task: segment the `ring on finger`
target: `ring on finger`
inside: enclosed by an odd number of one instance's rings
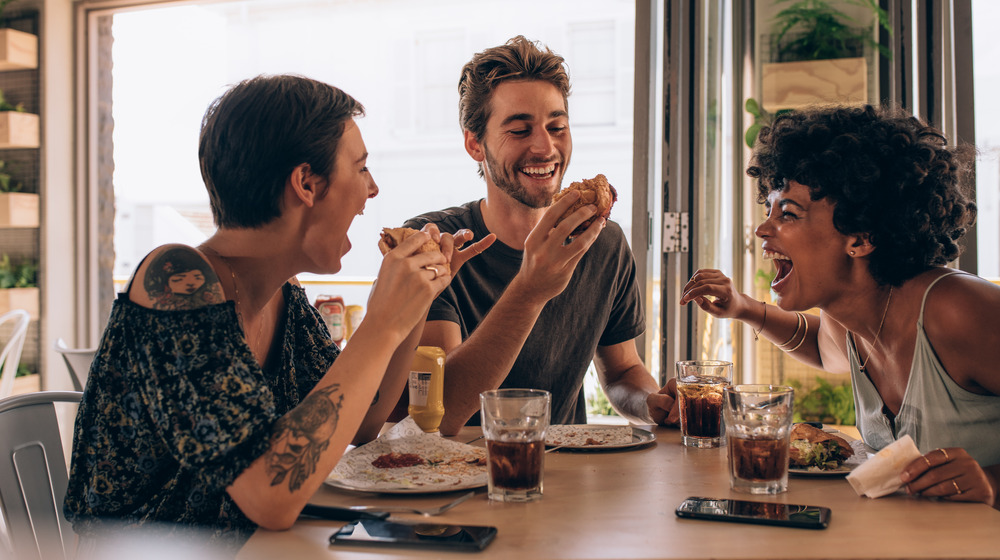
[[[955,489],[956,496],[957,495],[964,493],[958,485],[955,479],[952,479],[951,481]]]
[[[433,266],[425,266],[424,268],[434,273],[435,278],[439,275],[439,271],[437,267]]]
[[[943,454],[945,458],[945,462],[951,461],[950,460],[950,458],[946,450],[941,448],[938,448],[937,451],[939,451]]]
[[[926,456],[922,456],[922,458],[925,462],[927,464],[928,468],[931,468],[932,466],[930,461],[928,457]]]

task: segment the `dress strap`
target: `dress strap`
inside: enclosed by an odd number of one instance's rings
[[[932,288],[941,280],[946,277],[957,274],[961,274],[964,272],[957,270],[952,270],[937,277],[929,284],[924,293],[921,305],[918,322],[923,325],[924,310],[927,297]]]

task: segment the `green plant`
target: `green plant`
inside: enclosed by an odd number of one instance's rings
[[[793,379],[787,383],[795,389],[794,421],[819,421],[843,425],[854,425],[856,420],[852,388],[849,383],[835,385],[817,375],[815,387],[808,391],[804,390],[801,382]]]
[[[7,172],[6,166],[6,162],[0,159],[0,192],[19,192],[23,185],[19,182],[13,182],[11,174]]]
[[[18,364],[15,377],[21,377],[31,375],[35,373],[29,369],[29,367],[22,362]]]
[[[752,124],[748,127],[745,133],[745,141],[748,147],[752,149],[762,128],[771,124],[777,116],[791,112],[791,109],[780,109],[773,113],[769,112],[765,109],[753,98],[748,98],[745,103],[745,110],[752,115],[754,119]]]
[[[24,108],[22,103],[18,103],[17,105],[13,105],[8,102],[5,97],[2,90],[0,90],[0,112],[14,111],[15,112],[24,112]]]
[[[34,261],[26,260],[18,262],[13,262],[7,254],[3,254],[0,258],[0,289],[32,287],[37,287],[37,274],[38,266]]]
[[[825,0],[776,0],[775,4],[794,2],[779,12],[774,18],[776,32],[774,40],[778,50],[778,60],[819,60],[853,56],[858,46],[867,45],[879,50],[885,58],[891,58],[891,51],[872,37],[871,32],[864,25],[852,27],[857,21],[834,7],[832,2]],[[891,33],[887,13],[878,5],[877,0],[840,0],[847,3],[869,8],[882,28]]]

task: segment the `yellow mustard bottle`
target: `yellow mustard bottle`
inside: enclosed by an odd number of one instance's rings
[[[445,353],[442,348],[430,346],[418,346],[412,364],[408,382],[409,396],[408,413],[422,430],[428,433],[437,432],[444,414],[443,393],[443,384]]]

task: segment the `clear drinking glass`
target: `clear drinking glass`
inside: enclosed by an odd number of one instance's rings
[[[723,429],[723,415],[722,411],[723,389],[731,384],[733,362],[708,360],[676,362],[677,397],[680,416],[680,427],[683,445],[700,448],[714,448],[722,445]]]
[[[789,449],[793,412],[794,391],[791,387],[764,385],[737,385],[724,388],[724,406],[731,484],[732,490],[754,494],[774,494],[787,491],[788,481]]]
[[[509,502],[527,502],[541,498],[543,489],[544,440],[550,417],[551,395],[548,391],[528,389],[499,389],[481,393],[482,427],[487,444],[488,460],[488,494],[490,500]]]

